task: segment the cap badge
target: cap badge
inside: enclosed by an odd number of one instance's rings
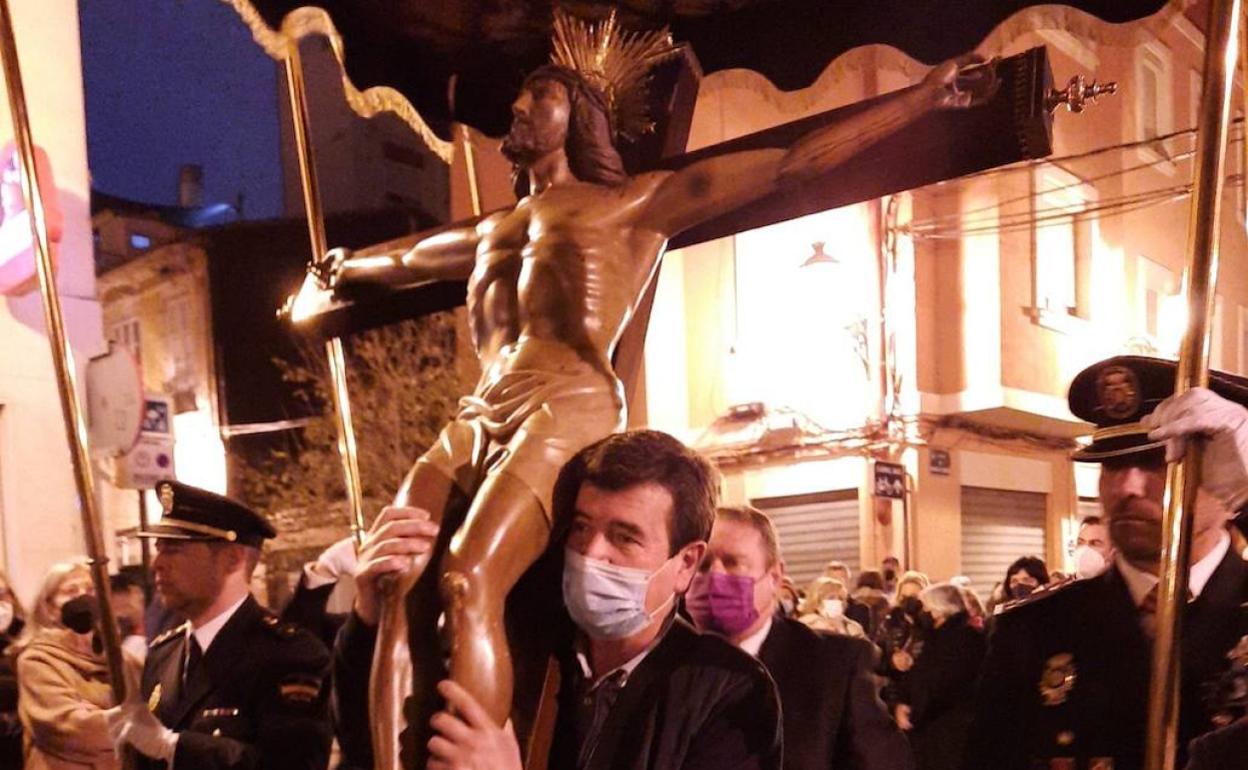
[[[1076,682],[1077,676],[1073,655],[1066,653],[1061,653],[1051,657],[1046,661],[1044,670],[1039,681],[1039,692],[1045,706],[1056,706],[1065,703]]]
[[[1108,417],[1119,420],[1133,417],[1139,410],[1141,403],[1139,382],[1135,372],[1128,367],[1114,365],[1105,367],[1098,373],[1096,385],[1098,404],[1101,409]]]
[[[170,514],[174,506],[174,493],[173,486],[167,482],[158,485],[158,496],[164,515]]]

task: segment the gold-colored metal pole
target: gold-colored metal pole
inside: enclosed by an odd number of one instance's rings
[[[90,570],[100,608],[100,628],[115,700],[120,703],[126,696],[126,683],[119,635],[112,606],[107,569],[107,555],[104,548],[85,424],[76,389],[73,356],[67,338],[53,271],[44,209],[37,172],[36,151],[31,132],[14,31],[8,0],[0,0],[0,53],[22,171],[22,187],[29,206],[39,288],[42,296],[45,322],[50,342],[63,417],[70,453]]]
[[[307,218],[313,260],[320,260],[328,250],[325,225],[308,128],[309,121],[305,86],[297,39],[291,38],[288,43],[288,53],[284,60]],[[342,462],[353,536],[358,549],[361,544],[365,530],[362,492],[356,443],[347,383],[345,358],[341,338],[334,337],[325,343],[337,429],[339,454]]]
[[[469,128],[464,124],[460,124],[461,141],[463,146],[469,192],[473,215],[479,217],[483,211],[475,162],[475,152],[471,140]]]
[[[1194,180],[1188,227],[1188,278],[1186,292],[1189,319],[1182,344],[1176,377],[1176,394],[1208,383],[1209,321],[1213,313],[1218,264],[1218,241],[1224,168],[1241,7],[1241,0],[1213,0],[1209,10],[1203,89],[1200,101]],[[1169,467],[1162,541],[1156,636],[1154,645],[1148,716],[1146,770],[1173,770],[1177,761],[1181,659],[1181,627],[1187,595],[1194,510],[1200,482],[1201,441],[1190,440],[1183,460]]]

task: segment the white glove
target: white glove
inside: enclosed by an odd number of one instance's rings
[[[309,588],[316,588],[338,580],[341,576],[352,574],[357,564],[354,540],[349,537],[336,542],[324,550],[312,564],[308,565],[305,571]]]
[[[1206,438],[1201,469],[1201,487],[1217,498],[1231,511],[1237,511],[1248,502],[1248,409],[1224,398],[1205,388],[1193,388],[1185,393],[1167,398],[1152,413],[1141,419],[1141,425],[1149,430],[1148,437],[1154,441],[1165,440],[1167,462],[1176,461],[1184,455],[1187,436],[1200,435]]]
[[[161,723],[145,704],[137,701],[127,701],[121,705],[105,711],[109,734],[119,756],[127,743],[143,755],[152,759],[172,762],[176,748],[177,734]]]

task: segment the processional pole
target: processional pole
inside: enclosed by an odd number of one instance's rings
[[[52,354],[64,424],[70,452],[89,566],[100,609],[100,633],[106,656],[114,698],[119,704],[126,699],[126,683],[121,645],[112,605],[107,569],[108,558],[104,548],[85,424],[76,389],[73,356],[67,338],[51,258],[45,214],[37,171],[36,152],[32,137],[11,14],[8,0],[0,0],[0,54],[21,168],[22,189],[29,207],[38,281]]]
[[[1209,5],[1203,83],[1198,115],[1196,156],[1188,228],[1188,277],[1186,293],[1188,318],[1176,373],[1175,394],[1208,384],[1209,319],[1213,313],[1218,264],[1218,241],[1225,156],[1241,10],[1241,0],[1215,0]],[[1148,714],[1146,770],[1174,770],[1178,748],[1181,627],[1187,596],[1194,514],[1199,487],[1203,441],[1189,438],[1183,460],[1168,467],[1157,614],[1157,630],[1154,642]]]
[[[327,250],[325,223],[308,127],[309,121],[305,86],[297,38],[291,35],[287,40],[287,49],[284,62],[301,176],[313,261],[323,258]],[[346,376],[345,358],[341,338],[333,337],[325,344],[336,423],[339,453],[342,464],[351,520],[352,533],[357,549],[362,545],[365,529],[361,479],[359,469],[357,448]]]

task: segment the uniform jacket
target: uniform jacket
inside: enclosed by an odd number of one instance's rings
[[[1036,759],[1048,768],[1050,758],[1075,758],[1074,770],[1084,770],[1098,758],[1111,758],[1113,770],[1135,770],[1142,767],[1152,645],[1139,626],[1137,609],[1116,567],[1096,579],[1075,581],[997,615],[978,695],[967,770],[1031,770]],[[1189,740],[1212,729],[1212,710],[1203,692],[1230,667],[1226,654],[1248,630],[1241,604],[1248,600],[1248,565],[1232,551],[1218,565],[1199,597],[1186,608],[1182,641],[1182,678],[1179,746],[1185,748]]]
[[[877,695],[877,681],[872,672],[874,651],[866,641],[812,631],[799,621],[776,617],[759,651],[759,658],[776,683],[783,714],[784,770],[907,770],[914,766],[908,744]]]
[[[585,770],[781,770],[780,710],[773,682],[757,661],[717,636],[700,634],[679,617],[628,678],[605,723]],[[562,683],[559,694],[559,712],[549,764],[550,770],[575,770],[578,747],[570,716],[577,690],[572,684],[578,664],[570,650],[561,661]]]
[[[49,628],[39,632],[21,652],[17,661],[17,672],[20,690],[18,711],[25,735],[25,770],[112,770],[120,767],[108,734],[104,710],[114,705],[108,669],[103,657],[96,654],[84,654],[76,643],[76,634],[65,628]],[[133,678],[137,679],[137,664],[128,660]]]
[[[254,770],[322,770],[327,766],[331,736],[327,711],[329,655],[323,644],[302,628],[281,622],[249,596],[216,636],[183,686],[181,679],[188,641],[187,625],[176,627],[152,640],[143,675],[141,694],[164,725],[179,733],[173,765],[176,770],[212,770],[227,768]],[[159,768],[163,763],[145,761],[145,768]]]

